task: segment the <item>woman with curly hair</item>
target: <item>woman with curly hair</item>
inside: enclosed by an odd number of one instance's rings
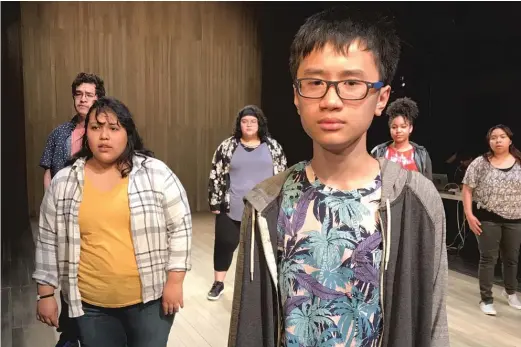
[[[218,300],[223,293],[225,276],[232,262],[233,254],[239,243],[240,227],[244,206],[243,197],[256,185],[266,179],[287,169],[286,158],[280,144],[270,136],[268,131],[267,120],[261,109],[254,105],[247,105],[239,111],[232,136],[224,140],[218,147],[213,156],[212,167],[209,178],[209,203],[211,212],[216,214],[215,227],[214,262],[215,277],[214,282],[207,296],[208,300]]]
[[[431,180],[432,180],[432,163],[429,155],[425,147],[419,145],[409,140],[411,134],[413,130],[413,124],[418,115],[419,111],[417,104],[410,98],[404,97],[396,100],[389,105],[386,112],[389,117],[389,124],[392,140],[381,144],[375,147],[370,153],[376,158],[383,157],[389,160],[401,164],[404,169],[414,171],[418,171]]]

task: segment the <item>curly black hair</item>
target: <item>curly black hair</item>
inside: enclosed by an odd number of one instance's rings
[[[389,117],[389,126],[391,126],[392,121],[397,117],[402,116],[409,125],[413,125],[414,121],[418,116],[419,112],[419,109],[416,102],[411,99],[407,97],[397,99],[389,104],[385,112]]]
[[[103,79],[99,75],[89,73],[81,72],[76,77],[72,83],[71,87],[72,91],[72,96],[74,97],[76,90],[81,84],[86,83],[95,85],[96,94],[98,98],[104,97],[106,95],[104,83]]]
[[[263,112],[258,106],[254,105],[247,105],[241,109],[238,113],[233,131],[233,136],[239,140],[242,136],[241,125],[241,121],[242,117],[247,116],[253,116],[257,118],[258,122],[258,135],[261,141],[265,141],[266,137],[270,137],[270,134],[268,130],[268,122],[266,117]]]

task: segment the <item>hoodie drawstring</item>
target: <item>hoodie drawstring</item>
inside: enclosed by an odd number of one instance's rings
[[[390,203],[389,199],[386,199],[386,212],[387,220],[385,238],[384,242],[383,255],[383,262],[384,270],[380,272],[380,302],[382,310],[382,316],[385,316],[385,302],[384,279],[384,273],[387,269],[390,255],[391,229],[391,214]],[[378,344],[379,347],[382,347],[383,339],[382,340],[383,333],[383,329]],[[380,222],[383,227],[383,221],[380,215]],[[386,327],[385,324],[383,328],[385,331]]]
[[[252,208],[252,220],[251,235],[250,256],[250,275],[251,281],[253,281],[254,271],[254,254],[255,246],[254,248],[255,242],[255,225],[256,221],[255,219],[256,215],[255,213],[255,209]]]
[[[391,212],[390,203],[389,199],[386,199],[386,212],[387,216],[386,235],[386,241],[387,249],[385,252],[385,268],[383,269],[387,270],[389,260],[390,256],[391,233]]]

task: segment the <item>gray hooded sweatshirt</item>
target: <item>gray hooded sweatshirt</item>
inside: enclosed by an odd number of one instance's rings
[[[380,208],[382,227],[383,251],[380,279],[380,301],[383,312],[383,330],[379,342],[381,347],[449,347],[449,341],[446,310],[447,270],[445,215],[441,199],[432,182],[419,173],[403,170],[400,165],[379,158],[382,181],[382,194]],[[246,204],[241,226],[241,232],[228,346],[233,347],[281,347],[281,337],[284,330],[278,283],[277,264],[277,221],[284,183],[293,167],[255,186],[245,197]]]

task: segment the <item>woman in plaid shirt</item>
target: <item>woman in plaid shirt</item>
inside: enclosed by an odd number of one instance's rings
[[[81,150],[71,164],[57,173],[45,195],[41,206],[39,228],[36,244],[36,269],[32,277],[38,284],[37,313],[39,320],[51,326],[58,326],[58,308],[53,292],[60,284],[69,307],[68,314],[78,322],[82,347],[127,346],[137,347],[154,346],[166,346],[175,313],[183,306],[183,282],[185,274],[191,267],[191,214],[185,190],[176,175],[162,162],[152,157],[152,153],[145,149],[130,113],[125,105],[113,98],[100,98],[92,107],[85,121],[86,132]]]

